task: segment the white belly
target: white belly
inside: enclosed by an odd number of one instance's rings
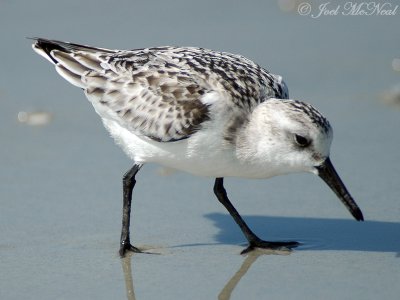
[[[145,137],[141,137],[132,133],[111,120],[103,119],[103,123],[117,143],[131,159],[138,163],[153,162],[171,168],[187,172],[196,175],[214,177],[226,177],[231,176],[236,177],[259,178],[269,177],[259,173],[256,169],[242,163],[237,159],[234,146],[226,143],[223,139],[220,132],[209,129],[202,130],[188,138],[180,141],[172,142],[157,142]]]

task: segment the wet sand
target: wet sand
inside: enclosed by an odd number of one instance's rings
[[[281,10],[277,4],[258,2],[253,4],[204,1],[191,4],[181,1],[140,4],[124,1],[117,5],[109,1],[69,1],[57,4],[49,0],[32,1],[0,1],[1,62],[0,75],[0,166],[0,299],[293,299],[395,299],[400,291],[400,233],[398,176],[400,172],[400,110],[381,101],[380,97],[399,83],[400,77],[392,62],[399,58],[399,16],[322,16],[316,19]],[[180,173],[160,177],[158,165],[145,166],[138,176],[134,193],[132,240],[134,244],[156,254],[134,255],[121,260],[117,254],[121,217],[122,175],[132,164],[109,137],[93,109],[80,91],[61,79],[50,65],[31,50],[27,36],[39,36],[113,48],[133,48],[164,45],[191,45],[243,54],[285,78],[292,98],[308,101],[320,109],[332,123],[335,135],[331,158],[343,180],[363,211],[366,222],[355,222],[337,198],[319,178],[308,174],[293,175],[265,180],[226,179],[226,188],[233,202],[255,232],[265,239],[296,239],[303,245],[291,252],[278,253],[260,252],[241,257],[245,241],[240,231],[212,193],[213,180]]]

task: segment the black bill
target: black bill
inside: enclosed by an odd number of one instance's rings
[[[316,167],[319,177],[321,177],[335,193],[347,208],[357,221],[364,221],[363,215],[360,209],[346,188],[344,184],[335,170],[331,162],[329,156],[320,166]]]

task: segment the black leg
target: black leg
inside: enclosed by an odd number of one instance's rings
[[[123,207],[122,224],[122,228],[120,242],[120,248],[119,253],[122,258],[125,255],[126,251],[141,252],[139,249],[131,245],[130,242],[129,230],[130,224],[130,217],[132,196],[132,192],[136,182],[135,176],[140,169],[142,165],[135,163],[129,171],[124,174],[123,179]]]
[[[246,253],[256,248],[274,249],[287,248],[292,248],[297,246],[300,244],[297,242],[276,242],[264,241],[254,234],[239,214],[228,198],[226,191],[223,185],[223,178],[216,178],[214,186],[214,192],[218,199],[221,204],[223,204],[240,228],[249,243],[249,245],[246,249],[242,251],[242,254]]]

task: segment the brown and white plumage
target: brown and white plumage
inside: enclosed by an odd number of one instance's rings
[[[127,250],[140,251],[129,243],[129,220],[131,196],[136,174],[145,163],[152,162],[198,175],[216,177],[214,191],[218,199],[228,210],[242,230],[249,242],[249,249],[256,247],[277,249],[282,246],[294,247],[297,242],[267,242],[260,239],[250,230],[228,199],[223,184],[223,177],[230,176],[253,178],[264,178],[296,172],[310,172],[318,175],[328,184],[357,220],[363,220],[363,215],[334,169],[329,158],[332,135],[332,129],[327,119],[312,106],[303,102],[288,99],[288,90],[281,77],[270,73],[252,61],[242,56],[195,47],[159,47],[129,50],[112,50],[38,38],[33,46],[34,50],[54,64],[59,74],[74,85],[82,88],[113,138],[134,162],[134,167],[124,175],[124,210],[120,254],[124,255]]]
[[[210,94],[227,93],[231,98],[231,102],[226,103],[227,107],[243,109],[250,113],[257,104],[269,98],[288,98],[288,91],[280,76],[273,75],[251,61],[241,56],[194,47],[160,47],[130,50],[111,50],[37,38],[34,50],[55,64],[60,75],[76,86],[81,87],[100,115],[104,118],[111,118],[125,128],[158,141],[168,142],[186,138],[198,130],[203,122],[209,119]]]

